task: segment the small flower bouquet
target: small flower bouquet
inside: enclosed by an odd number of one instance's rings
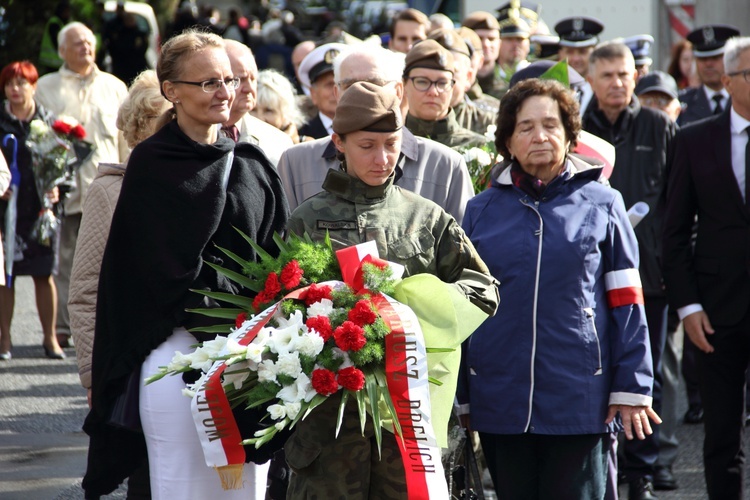
[[[71,165],[77,161],[74,142],[82,141],[85,137],[86,133],[83,127],[73,119],[68,117],[60,117],[51,125],[40,119],[31,120],[30,131],[26,144],[32,154],[32,169],[34,174],[37,191],[42,206],[32,234],[40,243],[47,246],[51,245],[51,239],[59,227],[59,220],[52,210],[53,205],[47,194],[61,184],[71,182],[72,176]]]
[[[484,191],[490,184],[490,173],[497,161],[497,152],[494,143],[494,136],[497,125],[490,125],[485,133],[486,143],[481,147],[472,147],[461,151],[471,176],[475,194]]]

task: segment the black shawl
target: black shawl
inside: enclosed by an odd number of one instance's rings
[[[113,218],[109,237],[103,257],[98,294],[92,373],[93,407],[84,424],[84,430],[91,436],[87,472],[83,485],[88,495],[95,496],[113,491],[146,456],[143,435],[106,424],[114,403],[123,390],[128,379],[153,349],[164,341],[177,326],[192,327],[206,322],[202,317],[186,312],[185,308],[217,306],[214,302],[188,290],[201,289],[233,293],[247,293],[203,263],[215,262],[240,272],[235,263],[223,255],[214,245],[230,249],[243,256],[253,256],[253,250],[232,227],[237,227],[272,254],[279,252],[272,239],[274,232],[283,232],[289,213],[281,181],[276,171],[261,151],[252,144],[236,144],[225,137],[210,145],[195,143],[172,121],[133,150]],[[229,153],[235,150],[228,186],[225,191],[222,181]]]

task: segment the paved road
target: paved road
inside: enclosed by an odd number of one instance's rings
[[[13,346],[13,360],[0,363],[0,500],[83,499],[80,482],[85,469],[87,438],[80,428],[87,411],[85,392],[79,384],[73,349],[67,349],[68,359],[61,361],[45,359],[41,345],[42,336],[34,306],[33,284],[29,278],[20,278],[17,282],[16,311],[12,330]],[[702,428],[698,425],[681,425],[678,431],[682,447],[674,469],[681,488],[673,492],[658,492],[661,500],[688,500],[705,498],[700,451],[702,440]],[[107,498],[124,499],[124,491],[118,490]]]

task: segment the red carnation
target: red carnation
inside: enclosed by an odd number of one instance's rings
[[[334,338],[336,343],[339,348],[345,351],[358,351],[367,344],[364,335],[364,331],[361,327],[350,321],[346,321],[334,331]]]
[[[256,312],[260,311],[262,306],[267,303],[273,300],[273,296],[268,296],[264,290],[257,294],[253,301],[253,307]]]
[[[326,341],[330,338],[333,332],[331,326],[329,318],[326,316],[315,316],[308,319],[305,324],[309,329],[314,330]]]
[[[72,128],[73,129],[69,132],[74,137],[80,140],[84,139],[86,136],[86,132],[84,128],[79,124]]]
[[[311,383],[317,393],[326,396],[333,394],[338,391],[338,385],[335,378],[335,374],[331,371],[327,369],[317,369],[312,372]]]
[[[355,305],[348,313],[348,319],[358,325],[362,326],[374,323],[377,317],[376,313],[373,311],[369,301],[365,300],[360,300]]]
[[[266,280],[263,293],[264,292],[270,301],[272,299],[281,292],[281,285],[279,281],[277,273],[273,272],[270,272]]]
[[[351,391],[359,391],[364,387],[365,379],[364,373],[360,370],[353,366],[351,367],[344,368],[338,371],[337,380],[339,385]]]
[[[236,328],[240,328],[242,325],[247,319],[247,313],[245,312],[241,312],[236,316],[235,323]]]
[[[68,135],[71,131],[72,128],[70,124],[67,123],[60,120],[58,120],[53,123],[52,127],[54,131],[61,134]]]
[[[296,260],[292,260],[283,268],[280,276],[281,282],[285,289],[292,290],[299,286],[300,280],[304,273]]]
[[[321,286],[313,284],[299,297],[304,300],[306,305],[309,306],[324,299],[331,299],[331,294],[332,290],[330,286],[326,285]]]

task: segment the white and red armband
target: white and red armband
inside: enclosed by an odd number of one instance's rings
[[[604,275],[605,283],[608,304],[611,309],[627,305],[642,304],[644,303],[642,287],[639,270],[631,268],[608,272]]]

